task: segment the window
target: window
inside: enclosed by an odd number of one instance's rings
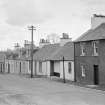
[[[81,65],[81,67],[82,77],[85,77],[86,76],[85,72],[85,68],[84,65]]]
[[[85,44],[83,43],[80,44],[81,50],[81,56],[85,56]]]
[[[94,56],[98,56],[98,48],[97,44],[98,46],[98,41],[94,41],[92,42],[93,50],[93,54]]]
[[[71,66],[71,62],[69,62],[68,65],[68,73],[71,73],[72,69]]]

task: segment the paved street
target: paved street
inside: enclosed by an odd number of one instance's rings
[[[9,74],[0,74],[0,105],[105,105],[105,92],[98,90],[94,90],[92,89],[75,86],[68,84],[64,84],[59,82],[53,81],[49,80],[51,79],[41,78],[32,78],[34,79],[27,78],[23,76],[13,75]]]

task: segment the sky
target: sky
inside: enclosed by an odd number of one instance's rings
[[[60,35],[63,33],[68,33],[71,38],[75,40],[77,38],[85,32],[91,27],[91,16],[94,14],[100,14],[105,15],[105,0],[0,0],[0,50],[4,50],[8,48],[13,48],[15,43],[20,43],[22,46],[24,42],[24,40],[31,40],[31,31],[28,30],[28,27],[32,25],[33,25],[37,28],[36,29],[34,32],[34,41],[36,45],[38,45],[40,38],[46,38],[46,36],[51,34],[54,33]]]

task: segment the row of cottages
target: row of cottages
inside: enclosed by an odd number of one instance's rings
[[[94,14],[94,15],[91,19],[91,28],[76,40],[73,43],[67,34],[63,33],[63,35],[61,39],[60,38],[60,43],[56,44],[51,44],[48,42],[44,40],[41,40],[40,44],[38,51],[36,49],[34,54],[33,71],[34,75],[44,75],[49,77],[50,76],[56,76],[62,78],[65,74],[65,78],[72,81],[76,81],[82,83],[89,84],[93,84],[98,85],[105,84],[105,16],[99,15]],[[10,54],[9,59],[8,57],[5,61],[6,68],[5,66],[5,71],[10,72],[17,73],[30,74],[30,67],[31,69],[30,60],[30,44],[29,44],[25,42],[25,52],[22,48],[21,50],[17,49],[16,51],[17,53],[19,50],[19,54]],[[4,68],[4,61],[1,61],[0,64],[0,70],[1,72]]]
[[[74,47],[75,63],[75,69],[77,83],[78,82],[89,84],[100,85],[105,84],[105,22],[104,24],[105,20],[105,16],[100,15],[96,15],[96,13],[92,18],[91,23],[92,21],[92,26],[90,30],[89,30],[77,39],[74,43]]]
[[[56,77],[57,73],[60,78],[64,78],[64,74],[65,75],[65,79],[73,81],[75,80],[74,74],[75,76],[74,69],[74,46],[72,42],[70,42],[66,43],[66,44],[62,46],[58,46],[60,47],[53,53],[51,57],[47,58],[52,61],[52,66],[51,64],[52,67],[52,69],[53,75],[55,75]]]
[[[17,54],[19,53],[12,53],[6,58],[5,63],[5,72],[8,73],[21,74],[21,73],[24,74],[28,73],[28,62],[24,56],[23,54],[21,57]]]
[[[67,34],[63,33],[63,35],[61,39],[60,43],[56,44],[53,44],[45,43],[45,40],[44,43],[45,45],[37,51],[34,55],[34,61],[36,65],[35,67],[36,75],[44,75],[49,77],[50,76],[56,76],[62,78],[64,78],[63,75],[65,71],[65,79],[67,79],[73,81],[74,81],[75,78],[74,77],[75,73],[74,75],[74,48],[73,44]],[[64,72],[63,69],[63,56],[64,58]]]
[[[7,51],[7,55],[5,56],[7,56],[5,60],[5,72],[9,73],[22,74],[30,74],[31,72],[31,64],[30,57],[31,49],[30,49],[31,47],[31,43],[29,41],[25,40],[24,46],[25,47],[21,48],[17,45],[16,45],[14,50],[8,53]],[[37,48],[35,48],[33,53],[35,53],[36,50],[37,52]]]

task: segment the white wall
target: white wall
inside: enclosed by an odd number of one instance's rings
[[[47,61],[47,66],[46,64],[47,68],[47,76],[49,77],[51,72],[50,63],[50,61]]]
[[[60,62],[58,61],[54,61],[54,72],[60,73]]]
[[[8,60],[5,60],[5,72],[8,73]]]
[[[43,75],[50,76],[50,61],[48,61],[42,62],[42,72],[39,71],[39,62],[37,60],[36,65],[36,75]]]
[[[42,73],[43,75],[47,75],[47,62],[42,62]]]
[[[69,80],[74,81],[74,62],[72,61],[64,61],[64,66],[65,74],[65,79]],[[60,78],[63,78],[63,62],[61,60],[60,63]],[[70,74],[68,71],[68,63],[71,62],[71,69],[72,67],[71,72]]]
[[[42,74],[39,70],[39,61],[36,61],[36,74],[38,75],[42,75]]]
[[[10,73],[14,73],[14,60],[9,60],[10,68]]]

